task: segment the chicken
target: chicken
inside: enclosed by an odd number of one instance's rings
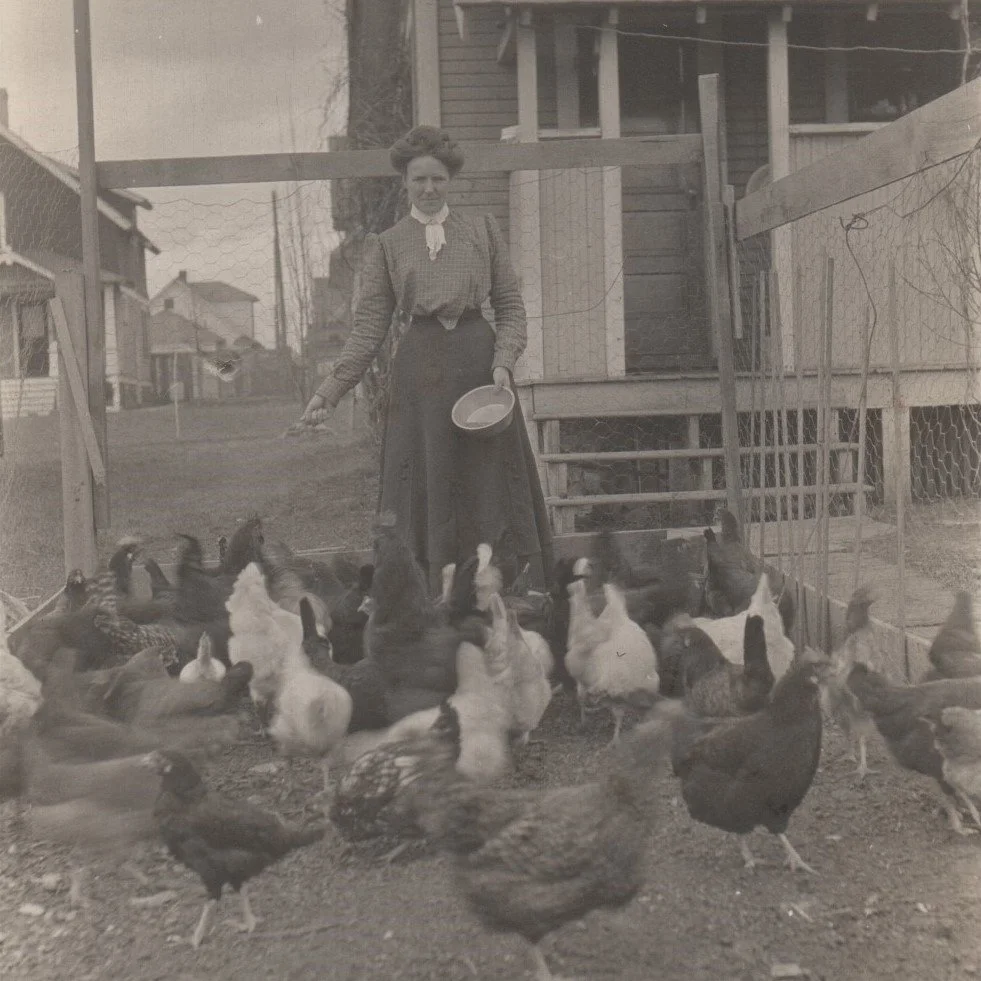
[[[719,665],[719,658],[729,663],[716,644],[702,629],[694,625],[692,618],[686,613],[676,613],[663,626],[653,637],[651,627],[646,628],[649,637],[655,645],[661,694],[667,697],[680,698],[685,694],[685,677],[695,678]]]
[[[98,608],[93,615],[93,626],[106,638],[111,652],[117,656],[128,657],[147,649],[152,649],[156,652],[168,673],[178,674],[181,666],[179,645],[180,641],[175,630],[168,625],[157,623],[139,624],[112,611]]]
[[[491,660],[499,657],[506,666],[507,680],[502,682],[507,689],[507,701],[510,712],[510,732],[524,745],[528,744],[531,732],[537,727],[551,700],[552,691],[546,665],[526,641],[526,635],[519,626],[514,612],[506,609],[500,596],[493,594],[490,600],[492,624],[485,646],[486,657]]]
[[[649,708],[658,695],[659,686],[655,651],[644,630],[628,617],[623,593],[611,584],[604,585],[606,607],[598,618],[594,618],[586,594],[585,582],[579,581],[569,585],[570,605],[569,648],[566,658],[566,666],[577,684],[577,692],[583,714],[589,707],[608,706],[615,720],[613,743],[618,742],[627,705],[638,705]]]
[[[108,563],[107,571],[97,575],[86,583],[87,602],[107,610],[116,611],[119,601],[132,597],[132,567],[140,549],[139,541],[131,536],[120,540]]]
[[[275,714],[268,733],[285,756],[315,757],[321,761],[324,779],[324,793],[329,791],[329,770],[327,756],[346,733],[352,716],[353,702],[349,693],[341,685],[313,669],[303,648],[302,637],[300,642],[285,649],[278,690],[275,701]]]
[[[894,759],[904,768],[933,779],[941,791],[940,801],[948,817],[952,830],[959,834],[967,833],[955,803],[955,790],[944,777],[944,758],[935,745],[933,729],[940,720],[944,709],[952,708],[981,709],[981,678],[957,679],[944,679],[912,685],[896,685],[860,662],[854,665],[847,679],[848,686],[871,717]]]
[[[460,749],[460,726],[458,714],[447,701],[439,707],[432,725],[420,732],[409,733],[403,738],[386,742],[360,756],[339,782],[329,813],[330,820],[348,840],[361,840],[377,837],[400,839],[421,835],[418,804],[431,779],[442,775],[442,771],[455,765]]]
[[[861,663],[875,670],[882,670],[881,657],[869,616],[869,608],[875,599],[868,587],[860,587],[853,593],[846,610],[845,635],[839,646],[835,648],[825,669],[821,687],[824,711],[841,726],[850,744],[858,743],[858,777],[863,780],[871,771],[866,760],[868,739],[875,729],[874,722],[848,684],[848,678],[855,664]]]
[[[763,619],[751,610],[745,621],[743,665],[733,665],[718,651],[716,663],[707,670],[696,669],[693,663],[685,664],[683,680],[685,690],[684,701],[689,710],[702,717],[725,717],[751,714],[764,708],[774,683],[774,677],[768,661]]]
[[[769,703],[754,715],[713,723],[688,714],[676,723],[672,760],[690,816],[695,820],[740,836],[740,846],[747,869],[757,865],[744,837],[760,825],[778,837],[783,846],[791,869],[813,872],[789,842],[786,832],[791,816],[804,799],[816,774],[821,752],[822,720],[817,681],[817,666],[807,655],[799,657],[774,688]]]
[[[756,590],[750,602],[763,616],[768,656],[775,678],[781,678],[794,658],[794,645],[785,633],[783,621],[777,604],[773,600],[767,573],[760,576]],[[741,663],[745,623],[749,612],[745,611],[720,619],[697,617],[691,622],[708,634],[725,656],[734,663]]]
[[[981,644],[973,618],[972,599],[970,593],[961,590],[956,596],[953,609],[931,645],[928,655],[932,668],[923,680],[964,678],[981,676]]]
[[[176,590],[153,557],[148,556],[143,559],[143,565],[150,579],[151,596],[154,600],[166,602],[170,607],[176,603]]]
[[[343,687],[352,698],[352,711],[348,732],[384,729],[388,723],[385,699],[384,681],[374,656],[364,657],[354,663],[336,664],[331,657],[331,642],[319,635],[312,607],[304,597],[300,604],[300,613],[303,630],[303,648],[313,668]]]
[[[6,628],[3,618],[0,613],[0,799],[15,795],[19,790],[23,778],[22,765],[19,744],[42,700],[42,687],[40,681],[9,651],[6,636]]]
[[[66,612],[70,613],[82,609],[89,600],[88,587],[88,582],[82,571],[77,568],[71,571],[67,577],[65,586],[55,606],[55,612],[60,613]]]
[[[187,683],[204,680],[220,681],[225,675],[227,670],[223,664],[214,658],[213,653],[214,647],[213,642],[207,632],[203,632],[199,640],[196,659],[184,665],[179,674],[179,680]]]
[[[583,557],[574,560],[563,558],[556,561],[554,571],[554,582],[550,591],[551,609],[551,628],[548,638],[555,665],[553,674],[556,682],[563,687],[571,689],[575,687],[575,683],[568,671],[565,662],[568,646],[570,603],[568,587],[574,582],[586,579],[590,574],[590,559]]]
[[[251,563],[238,575],[231,595],[226,603],[231,631],[229,643],[229,657],[232,663],[247,661],[252,665],[253,675],[249,689],[261,721],[265,724],[270,720],[274,700],[278,692],[283,665],[288,652],[302,647],[303,631],[300,617],[283,609],[270,598],[261,570],[257,564]]]
[[[328,635],[333,651],[333,660],[339,664],[352,664],[360,660],[364,653],[364,630],[369,616],[360,609],[363,601],[370,591],[375,567],[370,564],[364,564],[358,569],[357,581],[344,592],[329,608],[331,627]]]
[[[374,606],[365,629],[365,649],[367,654],[375,658],[384,679],[388,720],[392,722],[418,711],[435,707],[456,689],[456,657],[458,648],[466,633],[456,626],[445,622],[430,597],[427,580],[408,547],[390,525],[378,526],[371,597]]]
[[[430,805],[423,818],[423,826],[442,847],[455,855],[455,884],[479,919],[492,930],[520,934],[529,945],[539,981],[555,980],[539,947],[544,936],[598,908],[619,908],[630,902],[643,885],[660,787],[655,778],[670,739],[669,709],[665,704],[660,717],[637,727],[596,782],[541,791],[516,790],[504,791],[456,779],[430,796]]]
[[[941,710],[939,721],[930,723],[934,734],[934,743],[943,758],[942,773],[945,781],[968,811],[977,829],[981,831],[981,818],[975,800],[981,800],[981,710],[974,710],[958,707],[951,707]]]
[[[160,791],[152,811],[158,831],[173,858],[200,876],[209,896],[190,942],[196,949],[205,936],[225,885],[229,886],[240,895],[242,915],[241,929],[253,932],[258,921],[252,911],[247,890],[247,882],[294,850],[310,845],[322,839],[326,829],[322,824],[299,827],[289,825],[278,816],[247,801],[230,799],[209,791],[192,763],[181,753],[165,751],[148,754],[144,761],[160,775]]]

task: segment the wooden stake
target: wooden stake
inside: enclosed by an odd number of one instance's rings
[[[898,310],[898,293],[895,260],[889,263],[887,305],[887,316],[889,320],[891,356],[893,427],[894,432],[893,473],[884,475],[886,480],[893,479],[896,499],[898,593],[897,614],[897,627],[900,637],[901,651],[907,683],[912,681],[912,672],[906,633],[905,590],[905,522],[910,448],[908,442],[908,430],[904,423],[907,410],[903,403],[901,385]]]
[[[823,332],[823,353],[819,362],[821,374],[819,384],[820,399],[819,420],[820,499],[821,503],[819,544],[820,554],[820,571],[817,638],[819,649],[826,652],[830,650],[829,626],[830,620],[829,596],[830,510],[830,435],[833,347],[834,258],[827,255],[824,269],[822,326]]]
[[[94,114],[89,0],[73,0],[79,158],[82,264],[84,283],[84,337],[78,351],[87,350],[87,401],[103,462],[108,466],[105,385],[105,331],[100,274],[101,267],[98,222],[98,189],[95,158]],[[108,528],[110,521],[108,485],[96,486],[94,493],[94,513],[96,528]]]

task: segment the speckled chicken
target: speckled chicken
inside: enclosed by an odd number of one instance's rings
[[[873,719],[848,685],[848,678],[855,664],[862,663],[877,671],[882,669],[881,656],[869,618],[869,610],[874,598],[869,588],[863,586],[855,590],[848,604],[845,621],[845,636],[822,671],[822,702],[827,714],[841,726],[851,745],[858,744],[858,777],[863,780],[871,771],[868,766],[867,751],[868,738],[875,730]]]
[[[959,591],[956,596],[953,608],[931,645],[928,655],[932,667],[923,680],[967,678],[981,676],[981,644],[973,618],[973,604],[971,594],[966,591]]]
[[[822,720],[817,681],[817,666],[808,655],[801,655],[774,688],[768,705],[752,715],[715,723],[687,714],[676,723],[672,760],[689,813],[695,820],[740,836],[740,846],[747,869],[757,864],[744,837],[760,825],[779,838],[791,869],[812,872],[787,839],[786,832],[791,817],[810,789],[819,763],[822,738]]]
[[[550,932],[597,909],[623,907],[635,897],[644,882],[660,788],[656,778],[670,739],[670,715],[675,709],[666,703],[656,711],[663,716],[639,725],[623,743],[595,782],[543,791],[502,790],[455,779],[432,795],[423,825],[446,850],[455,854],[455,884],[481,921],[492,930],[518,934],[529,943],[538,981],[559,981],[550,970],[539,945]]]
[[[967,833],[956,805],[956,792],[944,777],[944,758],[935,744],[934,729],[946,708],[981,709],[981,678],[945,679],[912,685],[897,685],[861,663],[856,663],[848,677],[848,685],[858,698],[864,709],[870,713],[892,756],[904,768],[933,779],[941,791],[940,802],[946,813],[952,830],[960,835]]]
[[[381,837],[398,840],[417,837],[423,832],[419,824],[420,794],[427,792],[432,779],[441,778],[444,770],[455,765],[460,749],[460,727],[458,713],[447,701],[437,709],[437,716],[429,728],[383,744],[359,757],[338,783],[329,812],[330,820],[348,840],[358,840]]]
[[[943,758],[942,771],[944,779],[967,810],[977,829],[981,831],[981,815],[975,802],[981,800],[981,711],[957,707],[942,709],[939,721],[933,724],[935,746]]]
[[[153,812],[159,834],[173,857],[200,877],[208,893],[208,898],[191,940],[192,946],[198,947],[206,934],[226,884],[239,894],[243,918],[239,927],[251,933],[258,922],[250,906],[246,883],[265,869],[293,851],[322,839],[326,828],[321,824],[299,827],[289,825],[277,815],[244,800],[234,800],[209,791],[192,763],[180,752],[163,751],[149,754],[144,761],[160,775],[160,790]]]

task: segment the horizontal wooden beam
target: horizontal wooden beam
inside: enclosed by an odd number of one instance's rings
[[[594,7],[607,6],[598,0],[454,0],[454,5],[462,7],[519,7],[523,8]],[[679,3],[679,0],[616,0],[616,6],[625,7],[687,6],[695,9],[701,2],[710,7],[734,8],[747,7],[746,0],[698,0],[698,3]],[[951,0],[889,0],[888,7],[919,6],[935,6],[944,10],[949,4]],[[874,7],[878,9],[878,4],[871,4],[866,0],[837,0],[837,5],[864,8]],[[752,6],[770,6],[783,8],[789,5],[783,0],[758,0]]]
[[[577,464],[583,463],[608,464],[606,463],[683,459],[710,458],[722,458],[724,451],[722,447],[714,448],[687,448],[666,450],[610,451],[586,452],[547,452],[539,455],[539,459],[544,462]],[[747,456],[764,454],[769,455],[786,450],[812,452],[820,448],[816,443],[803,444],[791,443],[786,446],[764,446],[740,447],[740,455]],[[859,450],[858,443],[837,442],[831,444],[832,451]],[[767,412],[776,411],[772,407]]]
[[[843,149],[781,179],[738,201],[736,207],[736,235],[741,241],[836,205],[967,153],[976,147],[981,137],[981,79],[975,79]]]
[[[306,153],[104,161],[96,165],[99,184],[102,189],[303,181],[394,176],[387,149]],[[701,137],[697,135],[674,136],[615,140],[575,139],[511,144],[461,142],[466,159],[465,172],[469,174],[509,171],[614,166],[672,166],[692,164],[701,158]]]
[[[727,500],[730,493],[724,488],[708,490],[630,493],[565,497],[546,497],[545,504],[554,507],[587,507],[605,505],[633,505],[690,501]],[[747,497],[758,498],[776,498],[790,496],[814,496],[823,490],[816,485],[786,485],[779,487],[755,488],[742,488],[742,494]],[[831,484],[827,489],[830,494],[856,493],[860,489],[857,483]],[[868,492],[875,491],[873,486],[863,488]]]

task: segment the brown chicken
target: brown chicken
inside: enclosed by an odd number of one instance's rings
[[[549,933],[597,908],[625,906],[643,885],[660,786],[654,778],[660,761],[667,756],[672,716],[679,710],[672,703],[661,703],[653,720],[640,724],[618,750],[598,781],[582,785],[541,791],[501,790],[456,779],[432,796],[424,825],[443,847],[456,855],[456,884],[480,920],[492,930],[519,934],[530,944],[538,981],[554,978],[538,945]]]
[[[933,724],[935,746],[943,758],[942,771],[944,779],[953,789],[958,798],[968,811],[978,830],[981,830],[981,818],[975,800],[981,800],[981,711],[951,706],[940,713],[940,721]]]
[[[855,590],[848,604],[845,621],[845,636],[822,669],[822,702],[825,710],[842,728],[850,744],[858,746],[858,778],[863,779],[871,772],[867,762],[867,745],[869,737],[876,729],[872,718],[846,682],[855,664],[862,663],[875,670],[881,670],[881,658],[874,632],[869,619],[869,610],[874,598],[869,588],[863,586]]]
[[[928,652],[928,656],[932,666],[922,680],[927,681],[945,678],[951,679],[981,676],[981,643],[973,619],[973,606],[971,594],[962,590],[956,595],[953,609],[935,638]]]

